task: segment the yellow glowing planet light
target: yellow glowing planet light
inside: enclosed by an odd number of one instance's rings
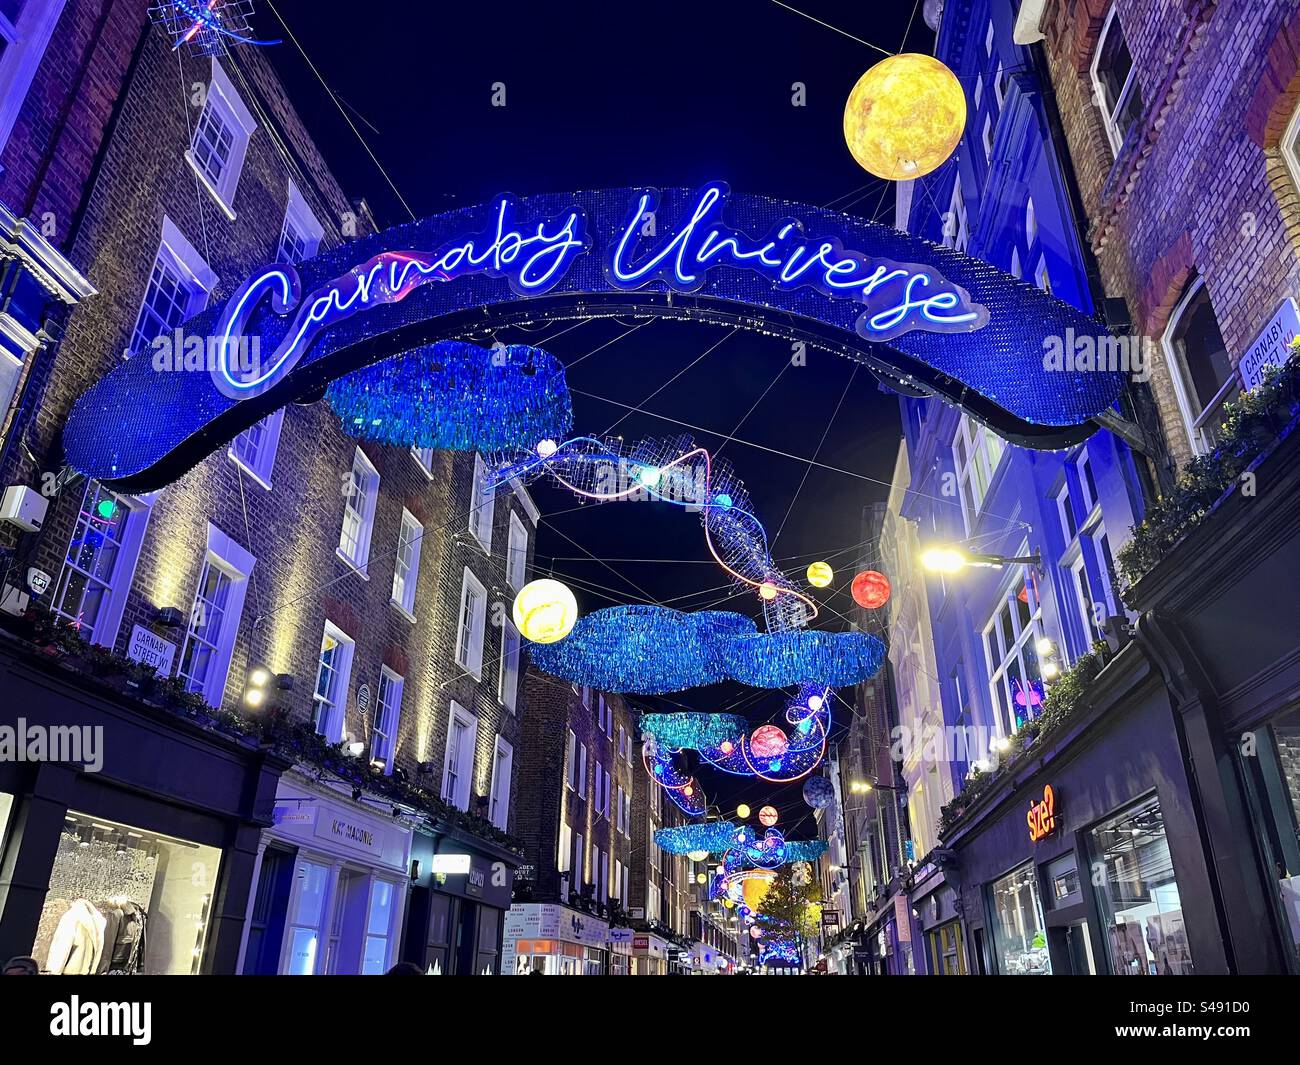
[[[846,103],[843,121],[844,139],[855,160],[868,172],[889,180],[908,180],[933,172],[952,154],[965,130],[967,107],[964,91],[956,76],[940,60],[924,54],[906,53],[885,59],[868,70],[854,86]]]
[[[821,588],[829,586],[833,579],[833,569],[828,563],[819,561],[813,563],[807,568],[806,575],[809,584],[814,587]]]
[[[570,633],[578,617],[578,608],[575,596],[567,586],[556,580],[544,578],[526,584],[516,596],[512,611],[515,626],[524,637],[532,642],[546,644],[558,642]]]
[[[737,808],[736,812],[738,817],[743,820],[748,818],[751,812],[750,807],[746,804],[741,803]]]

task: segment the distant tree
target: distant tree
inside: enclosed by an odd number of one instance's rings
[[[818,929],[818,916],[817,905],[823,901],[819,883],[815,878],[796,874],[797,866],[786,865],[781,867],[759,906],[758,920],[761,925],[776,932],[792,934],[801,941],[815,937]]]

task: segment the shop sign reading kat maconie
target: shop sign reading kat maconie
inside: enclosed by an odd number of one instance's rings
[[[204,349],[197,364],[179,357],[162,365],[137,353],[91,388],[74,408],[65,431],[65,448],[72,467],[120,487],[141,490],[164,485],[275,408],[314,394],[327,382],[366,365],[437,340],[480,337],[502,326],[623,313],[701,320],[764,331],[847,355],[903,392],[943,395],[1011,439],[1030,446],[1059,447],[1087,436],[1121,390],[1118,372],[1064,372],[1045,369],[1043,352],[1050,337],[1104,331],[1092,318],[988,264],[873,222],[815,207],[730,193],[724,184],[712,183],[699,190],[606,190],[518,199],[506,194],[483,206],[434,217],[355,240],[298,265],[277,264],[256,272],[220,307],[196,317],[178,331]]]

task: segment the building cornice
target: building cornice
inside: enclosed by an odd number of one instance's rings
[[[29,220],[17,218],[4,204],[0,202],[0,258],[19,259],[45,290],[68,305],[73,305],[98,292],[91,284],[40,232]]]

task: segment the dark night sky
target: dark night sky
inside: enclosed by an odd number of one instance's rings
[[[621,185],[698,185],[721,178],[738,190],[834,207],[892,222],[892,189],[860,169],[845,149],[841,129],[843,104],[853,84],[881,53],[765,0],[643,3],[400,3],[367,7],[301,0],[260,0],[256,29],[285,43],[269,51],[303,117],[350,196],[366,198],[382,226],[404,221],[408,214],[307,62],[315,66],[417,216],[483,201],[502,191],[524,194]],[[897,397],[880,391],[873,377],[842,358],[813,350],[805,367],[790,367],[790,343],[738,331],[645,406],[649,411],[701,427],[696,439],[715,448],[734,433],[723,451],[745,481],[771,538],[797,500],[773,551],[794,576],[811,561],[857,544],[862,505],[885,498],[900,434]],[[708,558],[697,517],[647,503],[577,507],[572,495],[537,484],[533,491],[547,519],[539,535],[537,566],[572,579],[584,610],[647,599],[662,601],[723,586],[725,577]],[[578,431],[601,433],[627,412],[606,400],[637,405],[726,334],[714,326],[659,321],[617,340],[628,328],[615,322],[590,322],[559,336],[572,322],[529,333],[499,334],[505,342],[544,343],[569,366]],[[907,50],[932,52],[934,39],[909,0],[872,5],[796,0],[793,6],[892,52],[900,49],[908,25]],[[795,786],[778,788],[705,771],[700,779],[711,799],[729,813],[738,801],[777,804],[787,825],[806,811]],[[723,686],[672,697],[701,709],[743,708],[756,723],[780,711],[782,702]],[[671,420],[633,412],[616,429],[630,439],[685,431]],[[832,608],[847,613],[850,555],[841,556]],[[758,450],[753,442],[863,475],[864,480]],[[756,613],[752,595],[735,595],[723,607]],[[505,83],[507,107],[490,106],[494,82]],[[793,82],[806,84],[806,107],[791,106]],[[719,597],[716,591],[672,604],[696,608]],[[585,552],[607,559],[659,560],[597,564]]]

